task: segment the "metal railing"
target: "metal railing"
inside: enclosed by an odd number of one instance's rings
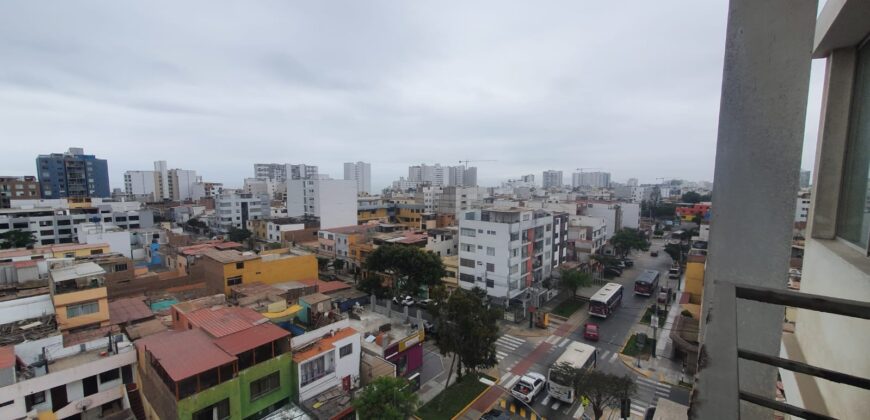
[[[778,368],[860,388],[870,390],[870,379],[822,368],[805,363],[760,353],[740,348],[737,341],[737,298],[769,304],[786,306],[862,319],[870,319],[870,302],[863,302],[785,290],[767,288],[714,280],[715,295],[713,304],[705,317],[706,327],[704,341],[700,347],[698,377],[690,404],[689,419],[723,418],[740,419],[740,400],[804,419],[833,419],[833,417],[795,406],[740,389],[738,363],[740,359],[751,361]]]

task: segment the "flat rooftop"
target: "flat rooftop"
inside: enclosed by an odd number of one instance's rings
[[[418,332],[422,325],[417,328],[413,327],[414,324],[418,324],[418,319],[412,318],[406,323],[404,319],[398,318],[393,318],[370,310],[366,310],[359,314],[359,319],[350,318],[349,321],[350,326],[362,334],[362,346],[378,354],[382,355],[385,349],[395,342],[402,340]],[[390,325],[390,330],[385,332],[386,341],[382,340],[380,344],[373,338],[379,334],[381,327],[388,324]]]
[[[218,262],[226,264],[228,263],[241,262],[260,258],[259,256],[253,253],[244,253],[234,250],[224,250],[222,251],[214,249],[210,249],[202,252],[201,255],[206,256]]]
[[[54,282],[58,282],[77,279],[78,278],[101,275],[105,275],[105,270],[94,262],[85,262],[69,266],[50,270],[51,277]]]

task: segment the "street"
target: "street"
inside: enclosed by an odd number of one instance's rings
[[[633,327],[639,320],[653,298],[633,295],[634,278],[644,269],[659,270],[662,274],[660,282],[663,287],[676,285],[676,280],[667,280],[667,273],[671,260],[662,250],[664,243],[660,240],[653,240],[653,249],[659,250],[659,257],[651,257],[648,252],[635,252],[630,256],[635,262],[634,267],[625,270],[622,276],[609,281],[620,283],[625,287],[622,305],[608,319],[594,318],[590,321],[599,324],[600,342],[588,342],[598,348],[598,370],[619,375],[631,375],[636,378],[637,392],[632,401],[632,414],[642,417],[647,408],[656,404],[658,398],[667,398],[683,404],[688,404],[689,391],[684,388],[647,378],[626,367],[618,356]],[[549,368],[561,354],[571,340],[586,342],[582,335],[582,326],[588,319],[587,308],[583,307],[581,316],[575,313],[573,325],[567,325],[557,320],[550,328],[550,336],[522,338],[515,335],[505,334],[496,342],[499,361],[501,395],[496,398],[492,408],[499,408],[513,413],[513,418],[533,418],[562,419],[577,418],[583,411],[578,401],[571,405],[550,398],[545,392],[541,392],[529,408],[521,403],[515,403],[507,390],[514,385],[521,375],[530,372],[537,372],[546,376]],[[482,401],[478,408],[485,413],[487,401]]]

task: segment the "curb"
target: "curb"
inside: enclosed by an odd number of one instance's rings
[[[472,405],[495,386],[499,383],[497,378],[493,385],[490,385],[477,396],[457,413],[456,415],[451,418],[451,420],[455,420],[464,415]]]
[[[620,353],[619,358],[627,368],[638,374],[651,379],[654,373],[650,371],[636,367],[632,362],[626,359],[630,359],[637,360],[633,357],[624,355]]]

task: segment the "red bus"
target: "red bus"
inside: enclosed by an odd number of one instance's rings
[[[623,286],[616,283],[608,283],[594,294],[590,299],[589,314],[595,316],[606,318],[620,305],[623,295]]]
[[[635,281],[634,286],[634,292],[636,295],[640,295],[648,297],[654,293],[658,285],[660,272],[655,270],[644,270]]]

